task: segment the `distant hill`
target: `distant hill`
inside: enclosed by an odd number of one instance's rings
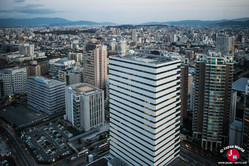
[[[249,20],[245,21],[227,21],[214,24],[214,25],[223,26],[236,26],[249,27]]]
[[[230,24],[232,25],[234,23],[238,24],[240,22],[248,21],[249,19],[249,17],[244,17],[246,18],[242,18],[227,20],[226,19],[220,20],[207,21],[197,20],[188,20],[176,21],[160,22],[149,22],[141,24],[142,25],[182,25],[199,26],[216,25],[222,25],[222,23],[226,24]],[[231,23],[228,23],[229,22]]]
[[[116,25],[115,23],[107,22],[100,23],[89,21],[71,21],[66,19],[60,18],[38,18],[24,19],[20,19],[11,18],[7,19],[0,19],[0,26],[1,28],[8,27],[23,27],[40,26],[59,26],[76,25]]]

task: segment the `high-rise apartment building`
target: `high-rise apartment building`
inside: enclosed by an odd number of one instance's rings
[[[136,42],[137,40],[137,36],[136,29],[132,29],[132,33],[131,37],[133,42]]]
[[[28,106],[29,106],[35,110],[40,111],[42,111],[49,114],[53,114],[55,112],[62,111],[65,107],[65,82],[62,82],[57,80],[40,77],[36,76],[38,77],[29,77],[27,80],[27,102]]]
[[[192,131],[193,129],[193,136],[196,138],[201,138],[202,142],[202,147],[206,149],[213,150],[217,150],[218,148],[228,144],[228,138],[231,114],[232,96],[233,67],[233,56],[224,56],[218,53],[209,51],[207,55],[199,54],[196,55],[196,65],[195,88],[195,100],[193,116],[192,120],[193,124]]]
[[[234,55],[234,42],[235,38],[234,37],[230,37],[226,35],[217,35],[216,40],[216,48],[219,53],[220,51],[222,55]]]
[[[164,57],[153,55],[145,55],[124,56],[116,57],[110,57],[109,70],[110,121],[110,136],[111,140],[110,147],[110,153],[111,155],[122,159],[132,165],[167,165],[177,157],[179,156],[180,140],[179,136],[180,132],[180,83],[181,61],[180,59],[169,57]]]
[[[99,127],[103,125],[105,116],[104,115],[104,94],[103,90],[97,88],[89,84],[85,83],[77,83],[79,84],[74,84],[66,87],[66,114],[67,118],[77,130],[81,131],[82,130],[87,131],[91,129]]]
[[[184,125],[184,123],[187,118],[188,101],[188,78],[189,58],[188,60],[187,58],[183,60],[181,68],[181,125]]]
[[[192,125],[193,137],[196,138],[201,139],[202,134],[203,118],[204,107],[204,103],[205,81],[205,77],[206,63],[205,65],[206,59],[206,55],[204,54],[196,54],[195,63],[195,69],[194,86],[194,91],[192,97],[194,104],[193,103]]]
[[[88,54],[84,56],[84,63],[83,65],[84,69],[83,74],[84,78],[84,82],[88,83],[101,89],[105,89],[106,85],[107,75],[107,46],[99,44],[88,44],[86,48],[87,53]]]
[[[246,87],[246,94],[244,100],[245,100],[244,105],[244,111],[243,124],[242,141],[242,147],[243,147],[245,151],[246,152],[242,153],[242,159],[248,162],[249,164],[249,82],[248,80],[248,85]]]
[[[3,96],[4,98],[4,92],[3,85],[3,81],[1,77],[0,78],[0,100]]]
[[[12,68],[9,68],[1,70],[0,73],[2,77],[3,85],[4,95],[7,96],[12,96],[15,94],[25,94],[26,92],[26,88],[27,72],[25,67],[22,68],[16,67]]]

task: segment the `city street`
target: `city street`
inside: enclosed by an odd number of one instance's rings
[[[217,164],[213,163],[212,162],[207,160],[199,155],[196,154],[182,147],[180,149],[180,153],[181,159],[190,164],[190,165],[197,166],[201,165],[204,166],[217,166]]]
[[[19,144],[15,137],[9,130],[4,127],[0,126],[0,130],[9,140],[10,145],[12,146],[20,163],[23,166],[34,166],[30,161],[26,155],[26,154],[22,148]]]

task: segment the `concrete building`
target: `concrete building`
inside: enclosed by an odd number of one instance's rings
[[[190,111],[193,112],[194,106],[194,100],[195,96],[194,98],[195,94],[195,86],[194,81],[191,85],[190,90]]]
[[[236,120],[232,122],[230,126],[229,137],[229,145],[236,145],[241,146],[242,130],[242,123],[243,122],[239,121]]]
[[[28,43],[22,43],[24,44],[20,44],[19,47],[19,52],[21,55],[25,55],[34,56],[34,46],[32,43],[31,45]]]
[[[83,64],[84,69],[83,73],[84,77],[84,82],[88,83],[92,85],[101,89],[105,89],[106,85],[107,75],[107,46],[98,44],[88,44],[86,48],[87,50],[87,55],[84,56],[84,66]]]
[[[216,49],[219,53],[220,51],[222,55],[234,55],[234,42],[235,38],[234,37],[230,37],[226,35],[218,35],[216,38]]]
[[[110,83],[109,87],[110,105],[110,136],[111,140],[110,145],[110,153],[112,156],[120,158],[131,165],[166,165],[170,163],[179,156],[180,146],[180,101],[180,82],[181,60],[169,56],[165,57],[144,54],[142,55],[111,57],[109,58],[110,62],[109,67],[109,77]]]
[[[58,79],[59,77],[59,71],[61,70],[65,70],[73,67],[75,64],[76,63],[75,60],[68,60],[68,58],[59,58],[55,59],[49,60],[49,73],[50,77],[54,79]]]
[[[170,42],[173,43],[173,42],[177,42],[178,38],[177,38],[176,34],[170,34]]]
[[[83,62],[83,54],[81,53],[69,53],[68,56],[68,60],[75,60],[75,62],[80,64],[80,66]]]
[[[197,138],[201,138],[202,144],[202,148],[208,149],[212,151],[224,146],[228,144],[229,128],[230,124],[232,101],[232,92],[233,70],[233,56],[222,56],[221,54],[214,52],[208,52],[208,55],[196,55],[196,66],[195,89],[195,100],[193,116],[192,120],[194,125],[192,126],[193,132],[193,137]]]
[[[49,70],[49,66],[47,61],[41,62],[34,61],[30,62],[30,65],[26,66],[27,74],[27,76],[39,76],[48,74]]]
[[[132,32],[131,37],[133,42],[137,42],[137,36],[136,29],[132,29]]]
[[[191,87],[192,84],[194,80],[193,74],[188,74],[188,97],[190,95]]]
[[[63,111],[65,107],[65,82],[62,82],[57,80],[41,77],[35,76],[37,77],[29,77],[27,80],[27,102],[28,106],[37,111],[41,111],[49,114],[53,114],[54,112]]]
[[[236,119],[241,121],[243,120],[244,112],[244,105],[246,93],[246,87],[248,83],[249,79],[249,78],[243,77],[242,77],[234,82],[233,81],[232,88],[233,95],[232,106],[232,121]]]
[[[188,101],[188,77],[189,59],[185,58],[182,63],[181,70],[181,125],[184,125],[187,118]]]
[[[81,131],[82,130],[87,131],[94,128],[97,128],[103,125],[105,116],[104,113],[104,94],[103,90],[97,88],[89,84],[85,83],[79,83],[77,84],[71,85],[66,87],[66,114],[67,118],[77,130]]]
[[[205,83],[205,73],[206,67],[205,63],[206,59],[206,55],[204,54],[196,54],[195,69],[196,71],[194,81],[194,90],[193,94],[194,98],[193,97],[194,102],[193,107],[192,125],[193,137],[197,139],[201,139],[202,133],[203,119],[204,105],[204,101]]]
[[[187,58],[188,58],[190,62],[193,62],[195,57],[194,55],[194,51],[192,50],[185,50],[185,54]]]
[[[245,89],[246,94],[245,98],[244,107],[243,126],[242,137],[242,146],[245,150],[245,152],[240,155],[242,155],[242,159],[248,162],[249,164],[249,80],[248,83]]]
[[[0,71],[1,76],[2,78],[3,84],[4,96],[12,96],[15,94],[25,94],[26,92],[26,88],[27,72],[25,67],[22,68],[16,67],[12,68],[9,68],[1,70]]]
[[[3,82],[3,81],[1,77],[0,78],[0,99],[4,97],[4,90],[3,87],[4,89]]]
[[[59,80],[62,81],[66,82],[66,85],[70,85],[83,82],[83,68],[79,66],[75,66],[75,67],[69,69],[63,70],[59,70],[58,74]]]

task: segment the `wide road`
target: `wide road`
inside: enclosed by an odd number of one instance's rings
[[[194,166],[202,166],[200,165],[207,166],[216,166],[218,165],[202,157],[201,156],[194,153],[186,149],[181,147],[180,149],[180,153],[181,159],[190,164]]]
[[[16,154],[16,156],[20,162],[20,165],[25,166],[33,166],[26,155],[26,154],[23,149],[22,149],[20,145],[13,134],[7,129],[4,127],[0,126],[0,130],[8,139],[10,144],[13,148]]]

